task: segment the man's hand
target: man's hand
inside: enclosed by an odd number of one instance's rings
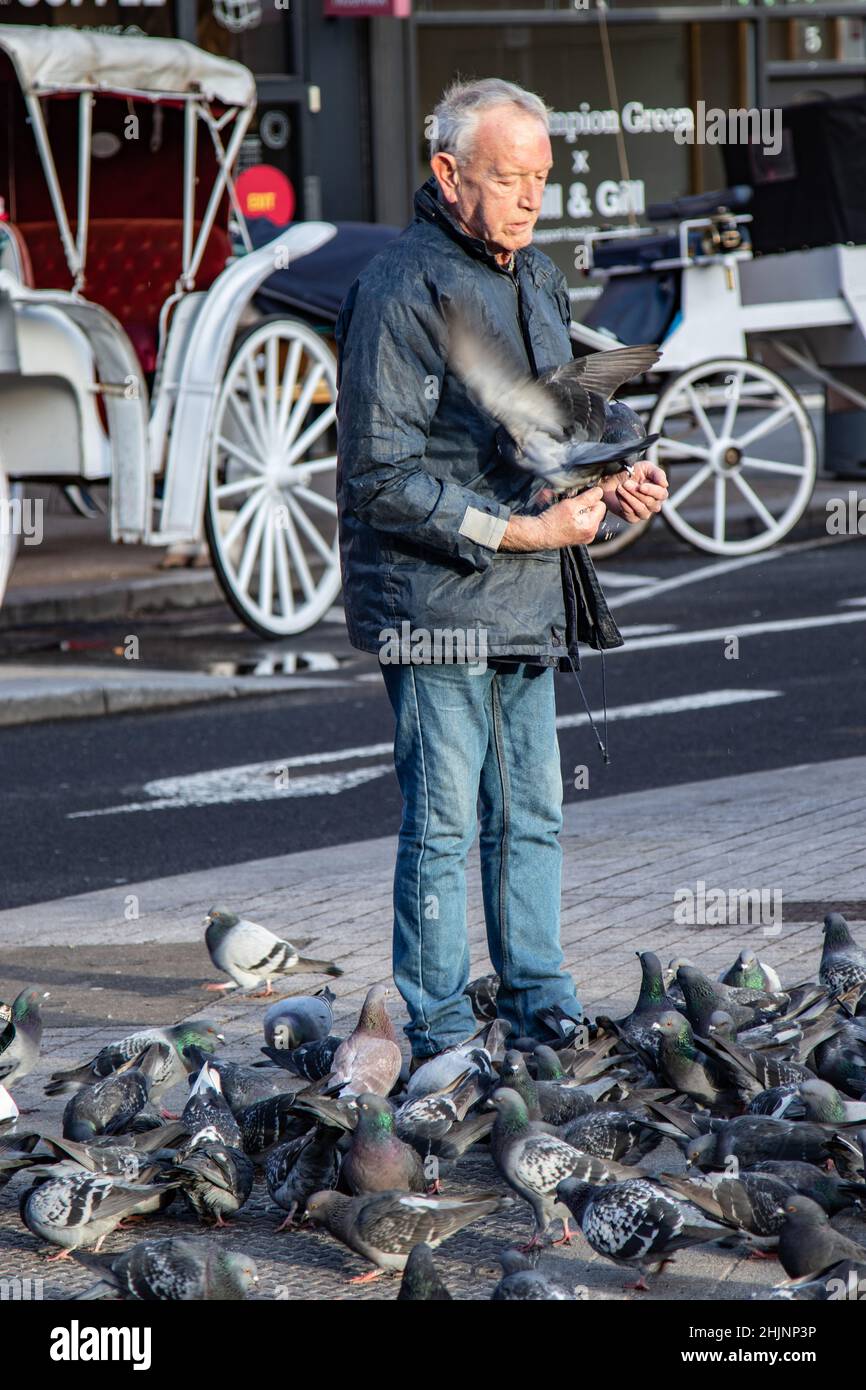
[[[642,460],[633,465],[631,478],[625,470],[606,480],[603,486],[604,503],[610,512],[632,524],[646,520],[659,511],[668,494],[667,478],[664,472],[658,465]]]
[[[587,544],[593,540],[605,515],[606,509],[601,487],[587,489],[577,497],[562,500],[534,516],[512,516],[509,520],[500,547],[503,551],[529,551],[543,549],[559,549],[567,546]]]

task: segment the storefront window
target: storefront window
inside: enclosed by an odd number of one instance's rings
[[[293,27],[290,0],[198,0],[198,20],[196,42],[207,51],[241,62],[256,74],[291,73],[297,71],[293,49]]]
[[[690,26],[675,24],[619,25],[610,29],[618,99],[614,103],[607,86],[598,25],[430,28],[419,29],[419,134],[443,89],[456,77],[503,77],[538,93],[552,109],[551,133],[554,161],[534,239],[568,276],[576,313],[599,292],[581,273],[576,247],[586,231],[646,222],[648,205],[699,189],[724,186],[725,178],[719,147],[679,143],[674,136],[697,99],[727,108],[738,104],[738,58],[736,25]],[[430,174],[426,148],[419,137],[418,183]]]

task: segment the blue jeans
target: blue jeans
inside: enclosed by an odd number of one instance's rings
[[[511,1024],[515,1035],[542,1036],[535,1012],[556,1003],[576,1018],[583,1017],[572,978],[562,971],[560,927],[562,791],[552,670],[521,665],[509,673],[454,664],[381,666],[396,721],[394,760],[404,804],[394,883],[393,974],[411,1020],[405,1029],[415,1056],[427,1056],[466,1038],[478,1026],[464,990],[471,974],[466,917],[466,860],[480,819],[481,876],[489,955],[501,981],[497,1012]]]

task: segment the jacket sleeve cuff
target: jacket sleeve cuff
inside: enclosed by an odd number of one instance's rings
[[[498,550],[508,524],[509,515],[494,515],[473,506],[467,506],[459,530],[459,534],[469,540],[492,551]]]

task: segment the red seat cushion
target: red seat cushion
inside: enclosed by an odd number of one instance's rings
[[[159,312],[166,299],[173,293],[181,268],[183,223],[178,219],[127,220],[119,219],[98,219],[89,223],[86,280],[82,290],[86,298],[105,307],[121,323],[130,338],[146,373],[155,369]],[[72,282],[55,222],[32,222],[16,224],[29,253],[36,288],[70,289]],[[231,252],[228,235],[222,228],[213,227],[196,280],[196,289],[207,289],[223,269]]]

